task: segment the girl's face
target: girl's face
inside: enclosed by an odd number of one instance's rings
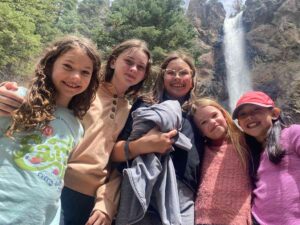
[[[256,138],[256,140],[262,143],[263,143],[265,139],[267,136],[268,131],[271,127],[273,123],[272,121],[273,119],[277,119],[279,116],[279,111],[277,111],[277,108],[267,108],[255,105],[249,104],[248,105],[242,106],[242,107],[239,111],[237,117],[238,119],[238,123],[245,133]]]
[[[177,99],[181,98],[187,95],[192,88],[193,88],[193,84],[192,71],[190,67],[186,62],[179,58],[174,60],[170,61],[164,73],[164,86],[166,91],[171,98]]]
[[[198,107],[193,117],[195,123],[198,128],[202,133],[204,136],[211,140],[220,140],[224,138],[226,136],[227,132],[227,123],[221,111],[217,108],[213,106],[206,106],[202,107]]]
[[[57,58],[53,66],[52,79],[54,85],[56,89],[57,93],[56,104],[67,107],[69,103],[74,96],[83,92],[88,88],[92,76],[93,68],[93,62],[82,48],[77,47],[68,51],[62,55]]]
[[[143,80],[145,76],[146,69],[148,61],[148,57],[142,50],[137,48],[132,48],[134,49],[129,49],[120,54],[115,60],[112,60],[110,65],[113,70],[114,68],[114,74],[112,79],[112,83],[113,83],[117,90],[121,95],[125,93],[128,89],[128,88],[137,84]]]

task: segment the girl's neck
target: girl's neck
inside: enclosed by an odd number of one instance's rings
[[[175,100],[179,101],[179,102],[181,105],[186,101],[188,97],[186,96],[181,97],[177,98],[175,98],[171,96],[166,92],[164,92],[163,96],[163,100]]]
[[[123,97],[125,94],[127,90],[128,89],[120,86],[122,85],[118,84],[118,82],[113,78],[115,77],[114,75],[111,81],[111,85],[112,84],[115,90],[118,97]]]
[[[216,146],[214,147],[220,146],[228,142],[226,137],[223,137],[219,139],[211,140],[212,139],[207,140],[207,144],[210,146]]]
[[[56,105],[59,106],[67,108],[71,100],[72,99],[67,99],[59,98],[59,96],[57,96],[56,101]]]

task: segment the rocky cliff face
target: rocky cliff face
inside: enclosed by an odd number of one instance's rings
[[[206,4],[207,0],[190,0],[187,15],[194,25],[198,35],[198,48],[200,48],[201,55],[199,56],[200,65],[198,68],[198,87],[197,89],[200,94],[206,96],[222,96],[223,88],[222,76],[216,76],[215,69],[218,65],[220,65],[219,61],[224,62],[223,54],[219,54],[219,52],[215,49],[219,49],[222,44],[222,36],[223,22],[225,18],[226,13],[221,2],[215,1],[210,1]]]
[[[275,100],[277,104],[286,114],[290,115],[295,122],[300,123],[300,16],[300,0],[246,0],[245,4],[246,8],[243,14],[243,19],[246,33],[247,53],[253,81],[253,88],[256,90],[262,90],[266,92]],[[225,12],[222,4],[217,1],[209,1],[207,4],[205,0],[191,0],[188,11],[188,15],[198,32],[199,41],[199,47],[202,53],[200,57],[201,63],[198,70],[200,83],[201,93],[205,95],[215,96],[225,105],[228,97],[226,87],[226,71],[223,53],[223,24],[225,16]]]
[[[300,123],[300,0],[264,0],[266,1],[246,0],[246,8],[243,17],[246,30],[246,37],[248,45],[248,54],[250,59],[250,63],[253,81],[254,89],[265,91],[275,99],[279,107],[296,121]]]

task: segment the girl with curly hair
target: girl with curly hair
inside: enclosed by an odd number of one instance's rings
[[[89,40],[81,37],[71,36],[66,36],[48,47],[36,66],[34,79],[28,90],[22,87],[18,87],[18,94],[25,97],[23,103],[13,112],[11,117],[0,117],[0,203],[0,224],[58,224],[60,216],[60,196],[64,184],[63,180],[69,155],[72,149],[78,144],[84,133],[83,128],[79,120],[86,114],[94,98],[100,82],[99,73],[101,62],[96,46]]]

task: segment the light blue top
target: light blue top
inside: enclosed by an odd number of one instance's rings
[[[0,117],[0,225],[10,224],[27,225],[40,225],[59,224],[60,208],[60,197],[63,184],[63,178],[70,152],[78,143],[83,134],[83,129],[81,124],[69,109],[58,107],[55,113],[55,119],[43,130],[37,129],[30,132],[22,132],[14,133],[13,138],[10,138],[5,135],[5,131],[10,124],[10,118]],[[23,91],[25,89],[20,89],[19,92]]]

